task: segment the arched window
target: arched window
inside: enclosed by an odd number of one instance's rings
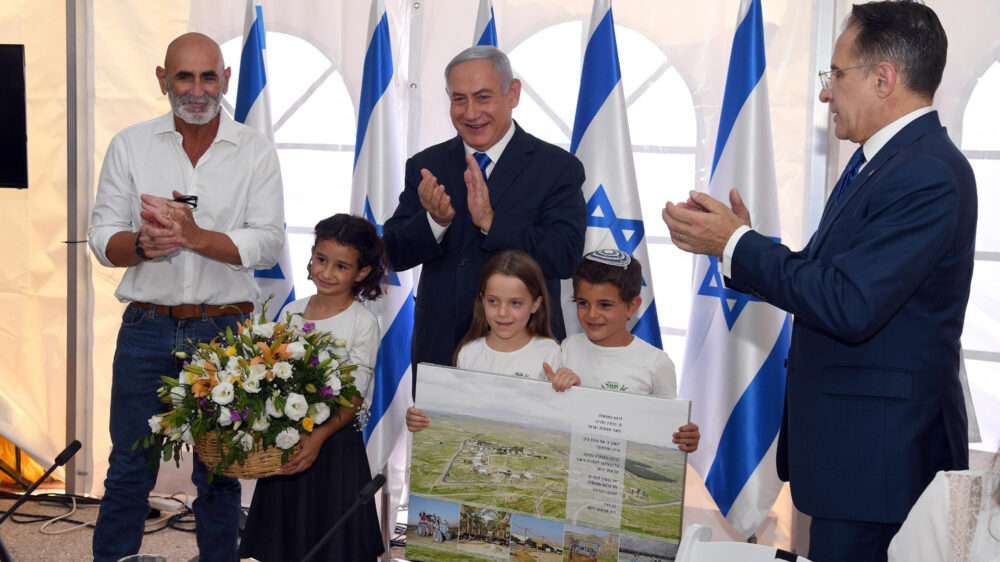
[[[296,295],[300,297],[315,294],[315,286],[307,280],[306,269],[313,240],[313,227],[319,220],[338,212],[347,212],[350,204],[355,127],[354,107],[338,65],[309,42],[293,35],[276,32],[267,32],[268,86],[270,95],[274,137],[282,171],[286,222]],[[225,97],[224,108],[232,115],[237,93],[242,37],[237,37],[222,44],[224,58],[232,68],[229,90]]]
[[[982,448],[993,451],[1000,440],[1000,413],[1000,342],[1000,298],[997,293],[1000,282],[1000,223],[993,216],[1000,204],[1000,148],[1000,112],[995,101],[1000,98],[1000,58],[998,56],[979,78],[966,106],[963,118],[962,149],[972,166],[976,176],[979,214],[977,229],[975,262],[971,293],[962,340],[969,379],[983,440]]]
[[[683,201],[696,182],[695,153],[697,130],[695,110],[690,90],[682,77],[659,48],[638,31],[616,24],[616,34],[642,211],[657,307],[664,347],[678,367],[682,364],[690,303],[692,259],[690,255],[674,249],[660,214],[666,200]],[[552,25],[535,33],[509,52],[515,73],[523,83],[521,99],[514,116],[530,133],[569,150],[580,80],[581,40],[586,31],[580,21]]]

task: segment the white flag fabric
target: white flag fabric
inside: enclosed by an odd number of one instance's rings
[[[380,0],[373,0],[359,105],[351,204],[352,213],[364,216],[375,225],[381,235],[383,222],[393,213],[403,186],[404,161],[393,86],[393,63],[388,20],[383,4]],[[365,304],[378,317],[381,334],[381,340],[375,368],[369,420],[364,430],[364,438],[372,474],[380,472],[406,433],[405,424],[405,411],[412,403],[412,383],[410,347],[413,322],[413,288],[410,272],[390,272],[386,292],[380,299]]]
[[[270,105],[266,76],[265,33],[262,8],[258,0],[248,0],[247,5],[236,102],[234,110],[234,119],[258,131],[273,143],[274,138],[273,134]],[[284,305],[295,300],[294,287],[287,234],[285,234],[283,251],[276,265],[266,270],[255,270],[254,274],[263,297],[274,296],[269,305],[271,319],[275,319]]]
[[[498,40],[495,23],[492,0],[479,0],[479,6],[475,29],[473,37],[473,45],[478,46],[483,45],[498,46]]]
[[[657,348],[663,348],[656,309],[628,124],[610,0],[595,0],[583,62],[580,87],[570,149],[583,162],[586,172],[583,193],[587,203],[587,227],[584,253],[600,249],[616,248],[636,257],[643,263],[642,305],[629,322],[631,332]],[[563,309],[568,333],[580,332],[574,307],[568,306]],[[572,294],[570,285],[565,294]]]
[[[692,401],[692,421],[700,426],[701,439],[698,451],[689,456],[689,463],[701,476],[720,511],[735,531],[747,538],[755,532],[773,504],[781,487],[775,468],[775,449],[782,416],[790,325],[788,314],[758,299],[726,288],[716,257],[696,256],[694,264],[693,293],[679,396]],[[719,200],[727,201],[730,188],[737,188],[750,211],[755,230],[778,241],[780,234],[765,65],[764,40],[760,0],[742,0],[732,48],[708,193]]]

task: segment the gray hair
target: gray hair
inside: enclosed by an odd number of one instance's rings
[[[499,75],[502,93],[506,95],[513,80],[513,72],[507,55],[494,46],[482,45],[467,48],[454,57],[448,64],[445,69],[446,88],[450,91],[450,73],[455,66],[465,62],[483,60],[491,63]]]

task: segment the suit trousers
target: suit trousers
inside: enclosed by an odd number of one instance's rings
[[[818,518],[813,518],[810,527],[809,559],[813,562],[886,562],[888,546],[892,538],[900,528],[900,524],[890,524]]]

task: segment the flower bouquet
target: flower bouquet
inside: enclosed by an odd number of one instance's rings
[[[358,367],[342,362],[347,359],[346,341],[317,330],[309,321],[297,328],[290,313],[284,322],[269,322],[263,314],[239,323],[236,335],[228,328],[209,343],[192,344],[189,352],[179,351],[175,354],[185,362],[178,378],[164,376],[158,394],[163,402],[172,404],[174,410],[149,418],[151,433],[136,442],[151,450],[150,465],[157,466],[160,458],[179,462],[181,450],[195,445],[200,458],[215,474],[245,478],[258,478],[281,473],[281,466],[297,449],[300,432],[309,433],[344,407],[352,408],[351,399],[360,396],[351,373]]]

